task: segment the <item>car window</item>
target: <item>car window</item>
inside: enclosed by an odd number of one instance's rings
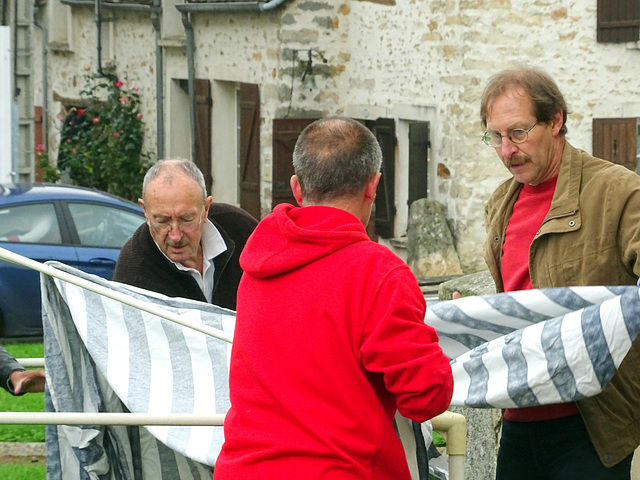
[[[0,241],[5,242],[18,242],[48,244],[61,244],[60,228],[53,203],[35,203],[27,205],[4,206],[0,208]]]
[[[69,203],[68,206],[80,239],[80,245],[85,246],[100,247],[121,248],[124,244],[144,221],[144,215],[133,212],[109,206],[87,203]]]

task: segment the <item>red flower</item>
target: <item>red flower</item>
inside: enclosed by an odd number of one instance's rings
[[[36,152],[39,154],[45,151],[45,148],[43,144],[41,143],[36,146]]]
[[[92,123],[95,124],[99,123],[100,120],[99,117],[95,117],[92,119]]]
[[[85,110],[81,108],[77,110],[77,114],[79,115],[83,115],[85,112]]]
[[[118,80],[118,81],[115,82],[115,86],[118,88],[121,88],[119,87],[123,86],[123,82],[122,82]]]
[[[114,132],[113,135],[116,139],[117,138],[119,137],[119,133],[118,132]]]

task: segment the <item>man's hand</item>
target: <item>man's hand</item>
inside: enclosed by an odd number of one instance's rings
[[[44,392],[45,384],[45,371],[40,369],[41,370],[35,370],[15,371],[10,374],[10,379],[14,389],[14,393],[17,395],[21,393],[29,393]]]

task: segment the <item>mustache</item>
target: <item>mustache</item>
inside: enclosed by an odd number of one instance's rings
[[[515,155],[510,158],[505,158],[503,159],[506,167],[509,168],[512,166],[516,166],[524,164],[528,159],[528,157],[523,155]]]
[[[182,247],[188,244],[189,242],[188,240],[184,239],[184,238],[179,241],[173,241],[168,238],[164,241],[168,246],[175,247]]]

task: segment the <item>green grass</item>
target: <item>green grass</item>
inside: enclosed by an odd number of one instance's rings
[[[44,412],[44,393],[29,393],[22,396],[14,397],[3,389],[0,389],[0,411],[5,412]],[[45,438],[45,429],[44,425],[16,425],[0,424],[0,442],[43,442]],[[43,358],[43,344],[41,343],[8,343],[3,345],[15,358]],[[12,477],[6,477],[0,469],[0,478],[4,480]],[[28,477],[14,477],[17,478],[30,478]]]
[[[0,463],[0,478],[4,480],[44,480],[46,477],[46,464],[37,462],[32,463],[24,462],[13,462],[9,463]]]

